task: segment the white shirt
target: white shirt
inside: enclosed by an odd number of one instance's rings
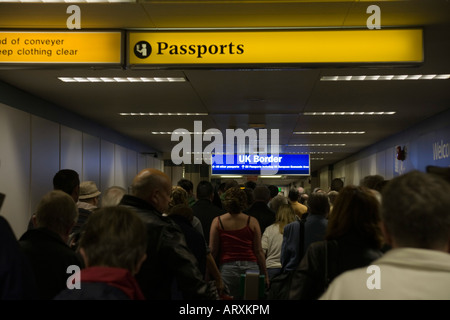
[[[281,268],[281,259],[280,261],[281,253],[281,248],[283,239],[283,235],[279,231],[279,224],[272,224],[266,228],[262,236],[261,243],[262,241],[262,248],[266,254],[266,268]]]
[[[397,248],[390,250],[383,256],[373,262],[372,266],[378,266],[380,269],[372,269],[368,271],[368,267],[348,271],[340,275],[332,282],[327,290],[319,299],[324,300],[450,300],[450,254],[441,251],[412,248]],[[379,289],[374,285],[379,284]]]

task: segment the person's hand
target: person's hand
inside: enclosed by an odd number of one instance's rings
[[[225,286],[223,281],[222,278],[219,278],[215,280],[215,284],[218,291],[219,296],[223,294]]]

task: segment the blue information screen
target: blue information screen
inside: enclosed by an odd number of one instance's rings
[[[291,154],[269,155],[257,155],[253,154],[249,155],[241,154],[236,154],[234,155],[216,155],[212,157],[211,174],[214,175],[263,175],[267,174],[286,175],[310,175],[310,154]]]

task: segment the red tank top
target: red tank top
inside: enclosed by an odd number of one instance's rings
[[[248,218],[247,224],[244,228],[235,230],[224,230],[222,222],[219,215],[219,220],[220,226],[219,230],[220,242],[220,265],[227,262],[238,261],[258,261],[253,251],[253,245],[254,233],[249,226],[250,216]]]

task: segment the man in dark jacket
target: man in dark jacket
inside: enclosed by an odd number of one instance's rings
[[[194,214],[200,221],[202,225],[203,231],[203,235],[208,245],[209,243],[209,237],[211,224],[214,218],[227,212],[226,210],[218,207],[212,202],[214,198],[214,188],[210,181],[200,181],[197,186],[197,201],[192,207]]]
[[[19,240],[21,250],[28,259],[34,272],[38,293],[38,298],[46,300],[52,299],[61,291],[66,288],[67,280],[71,274],[66,273],[69,266],[74,265],[80,268],[84,267],[83,263],[79,258],[76,252],[71,249],[67,244],[70,233],[78,218],[78,213],[75,202],[69,195],[60,190],[55,190],[46,194],[39,203],[34,218],[36,228],[28,231],[23,234]]]
[[[147,257],[136,276],[138,282],[146,299],[151,300],[170,300],[172,296],[171,292],[173,280],[176,279],[179,288],[183,295],[184,299],[215,299],[214,291],[211,291],[201,274],[196,259],[188,247],[183,233],[171,218],[161,215],[167,211],[171,192],[171,184],[167,175],[157,169],[144,169],[133,179],[131,194],[123,197],[119,205],[133,209],[147,224],[148,236]]]
[[[268,203],[270,199],[270,191],[268,187],[264,185],[259,185],[253,190],[254,200],[252,205],[246,210],[243,212],[256,218],[260,224],[261,234],[263,234],[265,229],[269,226],[275,222],[276,213],[268,207]]]

